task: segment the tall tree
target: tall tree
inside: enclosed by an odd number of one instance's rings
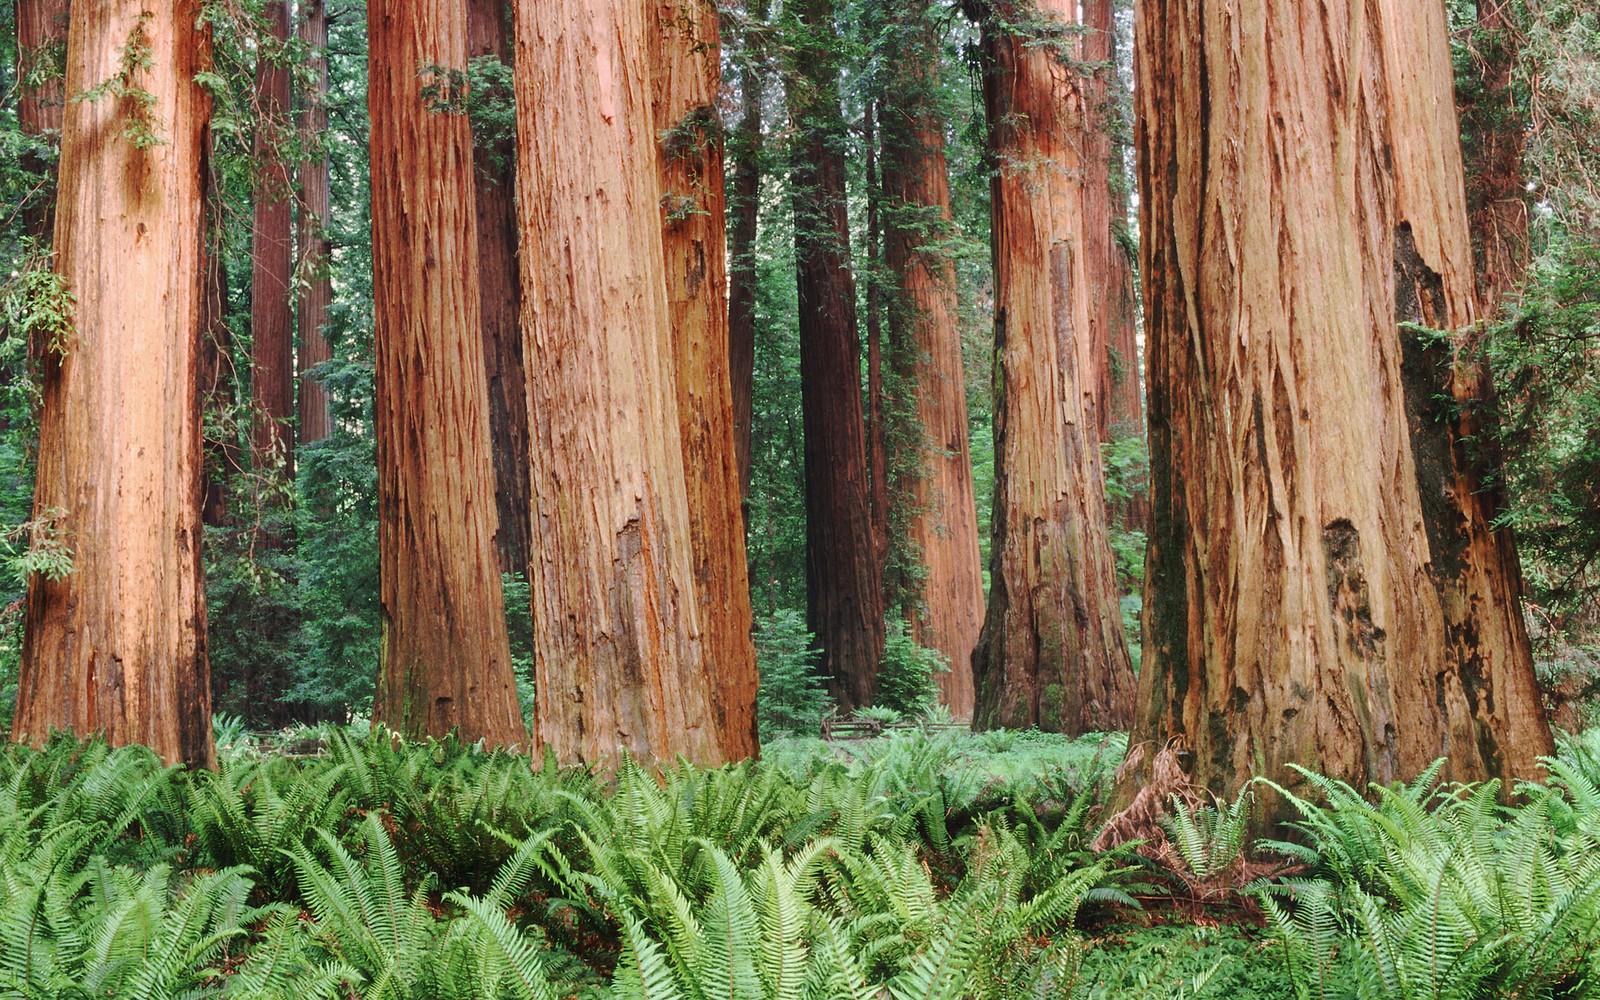
[[[882,121],[885,260],[893,285],[888,316],[892,358],[902,384],[914,394],[916,473],[906,492],[913,514],[907,531],[925,569],[920,588],[920,606],[911,613],[917,641],[944,654],[951,670],[939,676],[943,702],[958,719],[972,716],[975,698],[971,664],[984,617],[984,596],[953,256],[945,249],[952,225],[943,118],[939,104],[943,35],[930,0],[915,0],[902,8],[887,38]]]
[[[328,128],[327,104],[329,83],[327,59],[328,33],[327,15],[324,0],[302,0],[297,35],[306,48],[306,73],[312,84],[302,96],[299,117],[302,144],[311,154],[299,164],[298,221],[296,323],[299,332],[298,353],[299,390],[297,404],[297,440],[304,443],[326,439],[332,431],[328,397],[322,384],[310,373],[315,366],[331,359],[331,350],[324,333],[333,296],[326,229],[331,213],[330,161],[326,151],[320,149],[321,138]]]
[[[1085,0],[1083,9],[1082,60],[1088,70],[1084,80],[1086,116],[1083,125],[1086,266],[1091,287],[1097,289],[1095,306],[1090,313],[1090,335],[1082,341],[1084,362],[1096,375],[1085,382],[1085,390],[1093,393],[1093,413],[1100,441],[1107,442],[1126,434],[1143,434],[1143,405],[1138,367],[1137,306],[1131,263],[1120,237],[1126,226],[1128,195],[1124,160],[1125,142],[1121,139],[1123,91],[1117,65],[1115,0]]]
[[[114,744],[147,743],[165,759],[202,767],[213,763],[201,550],[201,436],[198,371],[203,138],[210,105],[195,75],[209,69],[209,37],[199,28],[199,0],[159,5],[119,0],[73,5],[64,92],[86,97],[66,106],[54,244],[58,271],[77,300],[73,331],[63,344],[43,346],[35,542],[47,538],[71,548],[72,570],[62,576],[36,575],[30,582],[13,738],[39,741],[54,727],[104,735]]]
[[[737,70],[742,115],[731,136],[730,190],[727,195],[727,230],[730,381],[741,499],[748,499],[751,481],[751,446],[756,324],[757,264],[755,253],[760,213],[760,197],[765,149],[763,119],[771,64],[766,40],[772,0],[745,0]]]
[[[292,469],[294,398],[294,356],[291,299],[291,191],[289,167],[283,152],[287,145],[290,81],[286,50],[289,20],[287,0],[269,0],[265,7],[263,36],[258,48],[255,75],[255,110],[258,120],[254,143],[251,305],[251,380],[253,411],[253,463],[258,472],[281,461],[286,469]]]
[[[65,100],[61,71],[65,56],[71,0],[17,0],[15,8],[17,39],[19,54],[18,121],[24,135],[44,138],[47,142],[62,129]],[[25,222],[28,232],[35,237],[47,237],[53,229],[52,166],[41,157],[31,153],[24,158],[24,165],[39,178],[40,193],[30,203]]]
[[[368,7],[376,373],[376,418],[383,643],[373,717],[408,735],[440,735],[457,729],[463,739],[504,746],[527,742],[509,650],[498,559],[486,372],[481,328],[471,128],[462,109],[467,58],[467,0],[374,0]]]
[[[1529,259],[1530,198],[1523,169],[1528,123],[1518,104],[1512,76],[1519,50],[1519,37],[1511,4],[1505,0],[1476,0],[1476,22],[1466,36],[1473,70],[1457,89],[1464,143],[1468,222],[1474,241],[1477,290],[1481,304],[1491,315],[1504,297],[1520,284]]]
[[[1079,145],[1086,118],[1083,81],[1065,56],[1077,56],[1072,0],[1043,0],[1024,7],[991,3],[981,7],[985,103],[992,163],[992,231],[996,288],[995,497],[990,593],[984,626],[973,664],[977,690],[976,726],[1038,727],[1071,733],[1123,727],[1131,711],[1134,680],[1124,636],[1107,525],[1098,435],[1082,390],[1083,340],[1101,290],[1091,286],[1087,261],[1085,172]]]
[[[476,207],[479,245],[479,281],[484,347],[489,383],[490,422],[496,478],[496,499],[500,526],[497,538],[503,571],[527,576],[530,547],[530,483],[525,459],[529,446],[527,382],[520,325],[521,290],[516,256],[518,241],[514,179],[515,138],[512,130],[487,127],[496,119],[489,115],[475,124]],[[479,86],[487,85],[488,101],[510,103],[511,27],[507,0],[468,0],[468,53],[480,70],[474,74]],[[494,73],[480,71],[485,67],[494,67]]]
[[[836,702],[845,712],[872,703],[885,642],[882,566],[874,545],[860,375],[860,351],[855,283],[850,264],[850,237],[845,185],[845,150],[848,137],[840,106],[840,66],[832,0],[785,0],[789,61],[785,76],[790,116],[796,135],[791,172],[798,286],[807,524],[807,595],[810,626],[821,650],[821,664]]]
[[[703,658],[664,266],[655,124],[650,103],[649,39],[658,26],[643,4],[622,0],[543,0],[516,8],[514,71],[518,112],[517,189],[522,250],[524,356],[529,368],[532,438],[529,459],[535,509],[530,577],[536,638],[535,738],[565,760],[604,760],[624,748],[645,759],[669,760],[677,754],[708,765],[724,759],[716,720],[716,682]]]
[[[1526,774],[1550,745],[1525,656],[1503,646],[1520,610],[1504,590],[1480,585],[1491,552],[1470,532],[1463,547],[1437,545],[1438,504],[1472,501],[1435,487],[1420,489],[1405,412],[1396,319],[1422,313],[1447,326],[1470,316],[1471,266],[1443,5],[1421,0],[1377,6],[1346,0],[1321,6],[1316,17],[1293,5],[1260,6],[1236,21],[1222,21],[1200,0],[1153,0],[1143,8],[1137,31],[1142,253],[1150,372],[1153,503],[1148,610],[1134,742],[1157,748],[1173,739],[1189,751],[1193,781],[1229,796],[1254,772],[1293,782],[1285,763],[1312,759],[1328,775],[1355,783],[1410,778],[1441,755],[1455,778]]]
[[[717,719],[724,756],[732,761],[752,757],[757,751],[755,704],[759,683],[751,634],[752,620],[731,397],[722,142],[717,105],[722,83],[716,6],[703,0],[658,0],[651,47],[652,111],[657,134],[666,286],[697,599],[702,621],[704,662],[714,668]]]

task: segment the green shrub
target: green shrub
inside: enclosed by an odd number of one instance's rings
[[[877,706],[891,709],[907,717],[920,717],[938,704],[939,691],[936,676],[949,670],[948,662],[940,652],[918,645],[904,619],[892,618],[886,624],[886,646],[878,680]]]
[[[793,609],[780,609],[759,624],[755,637],[760,682],[757,704],[757,715],[760,738],[765,741],[783,734],[816,736],[820,731],[821,720],[829,701],[823,680],[816,671],[817,650],[813,647],[814,637],[807,629],[802,615]]]

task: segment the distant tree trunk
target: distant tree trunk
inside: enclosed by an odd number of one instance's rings
[[[916,420],[922,434],[919,476],[909,486],[915,515],[908,526],[910,543],[920,554],[927,573],[921,587],[921,607],[912,616],[917,641],[945,655],[951,670],[939,677],[942,700],[956,718],[970,718],[974,708],[972,661],[984,617],[984,598],[960,331],[958,323],[954,258],[939,245],[952,223],[943,123],[937,104],[942,37],[935,29],[929,0],[918,0],[903,14],[906,29],[890,52],[882,122],[886,216],[885,262],[895,289],[889,313],[891,353],[903,382],[915,392]]]
[[[703,765],[722,762],[714,665],[703,660],[663,253],[656,145],[658,132],[650,106],[649,40],[658,26],[643,5],[619,0],[546,0],[517,7],[514,66],[519,120],[517,168],[525,347],[531,388],[533,439],[529,457],[535,510],[530,581],[536,637],[535,738],[564,761],[611,759],[624,748],[647,760],[669,760],[678,754]]]
[[[1310,20],[1294,5],[1265,5],[1238,23],[1219,23],[1203,0],[1151,0],[1138,22],[1138,133],[1154,487],[1146,631],[1134,744],[1185,750],[1193,782],[1231,797],[1253,773],[1294,784],[1287,763],[1314,761],[1318,771],[1358,786],[1413,777],[1437,757],[1449,756],[1448,777],[1532,776],[1533,758],[1550,750],[1550,735],[1528,690],[1526,647],[1511,649],[1521,613],[1501,579],[1507,552],[1470,522],[1457,537],[1441,541],[1438,527],[1462,515],[1429,508],[1467,502],[1407,428],[1396,319],[1420,313],[1448,326],[1471,316],[1471,268],[1443,6],[1424,0],[1378,6],[1341,0]],[[1125,800],[1149,775],[1149,766],[1129,769],[1120,794]],[[1286,812],[1279,802],[1267,808],[1268,822]],[[1350,83],[1329,100],[1329,80]]]
[[[876,102],[869,99],[865,109],[864,140],[867,181],[866,204],[865,258],[868,275],[866,294],[867,350],[866,418],[867,424],[868,472],[873,550],[882,575],[885,607],[892,606],[906,582],[892,572],[889,562],[891,541],[887,434],[885,424],[886,409],[883,349],[882,240],[880,208],[883,197],[878,162],[878,143],[876,123]]]
[[[270,40],[258,53],[255,80],[256,111],[259,115],[254,148],[251,303],[253,435],[253,465],[258,472],[281,464],[292,476],[292,459],[294,402],[293,341],[291,305],[291,187],[288,166],[281,153],[286,137],[291,81],[280,51],[288,36],[287,0],[269,0],[264,11]]]
[[[229,300],[224,251],[218,240],[224,210],[213,170],[213,137],[208,130],[204,140],[202,175],[204,215],[200,237],[201,283],[199,306],[199,393],[201,401],[203,434],[207,417],[217,417],[217,438],[205,433],[202,520],[207,526],[223,526],[229,519],[227,490],[231,480],[243,470],[241,450],[230,419],[234,407],[236,382],[233,354],[233,335],[227,320]]]
[[[380,510],[379,539],[383,617],[382,661],[373,717],[408,735],[442,735],[456,729],[464,740],[500,745],[527,745],[511,662],[498,563],[487,384],[481,328],[471,129],[460,109],[459,76],[467,68],[467,0],[373,0],[368,8],[376,372],[375,416]]]
[[[1134,681],[1122,627],[1113,556],[1109,545],[1098,437],[1081,385],[1081,338],[1089,336],[1089,315],[1101,291],[1090,286],[1086,259],[1084,169],[1078,154],[1084,111],[1081,77],[1061,57],[1071,37],[1063,28],[1076,8],[1069,0],[1042,0],[1026,13],[1055,20],[1035,28],[1041,38],[1011,33],[1022,12],[991,4],[983,24],[984,88],[993,163],[992,218],[996,289],[995,519],[988,609],[973,665],[977,690],[976,727],[1040,728],[1071,733],[1122,728],[1131,713]]]
[[[657,19],[652,38],[653,115],[657,133],[667,297],[677,391],[677,408],[685,473],[697,601],[703,628],[703,657],[714,680],[721,749],[726,760],[741,760],[758,752],[755,706],[759,682],[752,639],[752,616],[731,398],[722,143],[717,106],[721,85],[717,8],[703,0],[657,0]]]
[[[480,265],[479,282],[485,359],[488,367],[490,416],[499,521],[498,546],[503,571],[527,576],[530,547],[530,484],[525,458],[529,448],[527,381],[520,324],[521,290],[517,260],[518,237],[514,180],[515,140],[510,134],[491,142],[477,142],[474,147]],[[511,30],[508,0],[468,0],[469,54],[473,59],[494,58],[509,66],[511,58]],[[496,98],[512,99],[508,90]]]
[[[201,3],[190,0],[158,5],[119,1],[73,5],[64,92],[79,95],[117,76],[128,47],[147,50],[147,58],[125,75],[126,84],[154,98],[148,106],[107,96],[71,103],[66,109],[54,246],[58,270],[76,297],[75,330],[62,351],[42,350],[42,404],[34,516],[48,526],[36,529],[36,543],[47,534],[72,551],[72,571],[58,580],[36,575],[30,582],[13,739],[41,741],[52,727],[105,735],[112,744],[145,743],[170,762],[213,766],[200,524],[202,432],[198,383],[202,145],[210,104],[194,75],[209,68],[209,38],[197,25]]]
[[[831,0],[785,0],[792,33],[786,77],[791,121],[796,132],[792,178],[798,287],[807,520],[807,581],[809,622],[821,652],[821,665],[835,699],[844,712],[873,703],[884,645],[882,571],[874,547],[860,375],[860,352],[845,189],[845,127],[840,110],[838,57]]]
[[[64,60],[71,0],[16,0],[15,9],[20,78],[43,77],[37,86],[19,86],[17,94],[17,114],[22,133],[29,136],[46,136],[62,129],[66,93],[56,69]],[[38,178],[39,194],[30,204],[24,219],[26,231],[37,239],[48,237],[53,229],[54,195],[53,166],[30,153],[23,158],[22,166]]]
[[[331,359],[331,350],[324,334],[332,299],[332,283],[328,268],[329,250],[326,229],[331,212],[329,159],[325,153],[299,164],[297,276],[301,284],[297,305],[299,393],[297,411],[298,442],[307,443],[329,438],[333,429],[326,390],[310,372],[313,367]],[[315,85],[303,96],[299,125],[305,143],[312,146],[328,129],[327,15],[323,0],[302,0],[298,37],[309,51],[306,68]]]
[[[764,148],[763,119],[769,61],[764,36],[770,14],[770,0],[745,0],[746,27],[742,37],[743,57],[738,66],[742,116],[732,136],[731,190],[728,195],[729,319],[729,352],[736,454],[738,463],[741,501],[748,498],[751,480],[751,438],[753,415],[753,379],[755,352],[757,272],[755,247],[758,231]]]
[[[1477,0],[1477,22],[1470,36],[1475,75],[1467,89],[1456,94],[1461,107],[1469,228],[1473,236],[1479,301],[1489,316],[1497,310],[1503,297],[1519,288],[1529,259],[1529,198],[1522,166],[1528,122],[1517,106],[1511,80],[1520,45],[1507,0]]]

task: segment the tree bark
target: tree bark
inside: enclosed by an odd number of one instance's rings
[[[228,322],[229,297],[224,256],[218,240],[224,209],[213,169],[214,141],[209,131],[203,141],[202,185],[204,212],[200,237],[201,283],[199,310],[199,394],[201,400],[204,456],[202,519],[207,526],[222,526],[229,520],[228,491],[230,482],[243,470],[241,450],[229,416],[234,407],[236,380],[233,353],[233,334]],[[219,418],[214,426],[218,436],[213,437],[205,426],[206,418]]]
[[[515,142],[510,136],[494,142],[479,142],[474,145],[480,266],[479,281],[485,359],[488,367],[490,416],[500,530],[497,539],[503,571],[527,577],[530,546],[530,485],[525,458],[529,448],[527,381],[520,324],[521,290],[517,260],[518,237],[514,177]],[[511,59],[511,27],[507,0],[468,0],[469,54],[473,59],[493,58],[508,66]],[[511,94],[495,95],[509,101]]]
[[[268,34],[257,57],[254,92],[258,119],[254,143],[251,305],[253,435],[253,464],[258,473],[280,466],[292,477],[294,397],[293,344],[291,301],[291,189],[288,165],[282,154],[287,134],[290,92],[289,72],[280,55],[288,36],[287,0],[268,0],[264,16]]]
[[[890,518],[888,445],[885,421],[887,408],[883,358],[883,282],[881,249],[882,231],[880,211],[883,194],[878,162],[877,110],[875,100],[869,99],[866,105],[863,126],[866,175],[866,199],[865,262],[868,276],[865,300],[867,357],[866,402],[868,477],[873,551],[882,575],[885,608],[891,607],[905,590],[907,581],[890,566],[891,533]]]
[[[1446,517],[1428,507],[1473,502],[1446,473],[1422,487],[1404,403],[1397,319],[1424,311],[1439,326],[1471,318],[1471,264],[1443,6],[1422,0],[1377,6],[1345,0],[1311,11],[1279,4],[1230,18],[1199,0],[1151,0],[1137,24],[1138,122],[1154,511],[1148,565],[1150,586],[1134,745],[1182,747],[1194,783],[1233,797],[1253,773],[1293,785],[1287,763],[1315,760],[1318,771],[1356,785],[1412,778],[1437,757],[1449,756],[1448,777],[1532,776],[1533,757],[1550,749],[1549,732],[1527,690],[1532,671],[1513,638],[1521,612],[1493,573],[1511,569],[1471,526],[1449,545],[1435,540]],[[1123,799],[1149,774],[1129,768]],[[1284,818],[1283,803],[1268,803],[1265,820]]]
[[[904,26],[890,51],[882,121],[885,213],[885,261],[894,289],[889,311],[890,351],[903,384],[914,393],[920,471],[907,486],[913,515],[908,526],[909,541],[925,566],[919,604],[911,617],[917,642],[945,655],[951,670],[939,676],[942,701],[957,719],[970,718],[976,703],[971,664],[984,617],[984,597],[960,331],[958,321],[954,259],[939,244],[952,225],[943,122],[937,108],[942,39],[926,0],[920,0],[904,13]]]
[[[530,579],[536,637],[535,738],[564,761],[612,759],[623,748],[646,760],[669,760],[678,754],[707,766],[721,762],[715,681],[702,654],[663,251],[656,154],[657,129],[650,105],[649,37],[657,26],[642,4],[613,0],[545,0],[517,7],[514,69],[519,117],[517,186],[522,251],[524,356],[529,366],[532,439],[529,458],[535,511]]]
[[[1024,11],[991,5],[983,26],[984,89],[993,163],[992,212],[996,291],[995,521],[988,609],[973,665],[977,690],[976,727],[1040,728],[1071,733],[1122,728],[1130,715],[1134,680],[1122,628],[1114,562],[1108,538],[1098,435],[1080,382],[1090,314],[1100,291],[1090,286],[1086,258],[1084,168],[1078,151],[1085,113],[1082,78],[1061,58],[1073,44],[1068,24],[1076,7],[1068,0],[1046,0]]]
[[[63,123],[65,100],[62,78],[55,73],[55,67],[64,60],[70,12],[70,0],[16,0],[15,9],[20,76],[25,79],[32,74],[42,77],[37,86],[19,86],[17,93],[18,123],[24,135],[39,137],[61,132]],[[40,239],[50,236],[54,221],[54,167],[40,157],[30,154],[23,158],[23,167],[37,176],[39,189],[29,205],[24,218],[25,230]]]
[[[1529,196],[1522,167],[1528,125],[1517,106],[1511,80],[1519,49],[1517,30],[1505,0],[1477,0],[1477,22],[1470,36],[1475,77],[1469,90],[1458,95],[1464,144],[1467,205],[1470,231],[1473,235],[1478,298],[1485,314],[1491,317],[1504,297],[1519,288],[1529,259]]]
[[[329,243],[325,233],[331,212],[329,159],[325,151],[299,164],[297,284],[296,317],[299,334],[298,355],[299,391],[297,405],[298,442],[307,443],[326,439],[333,431],[326,390],[310,371],[317,365],[331,360],[331,350],[324,333],[332,300],[332,284],[329,269]],[[327,14],[323,0],[302,0],[298,38],[308,48],[307,69],[315,84],[302,100],[299,124],[305,146],[314,150],[328,127],[327,101],[329,84],[326,52],[328,44]]]
[[[845,187],[845,126],[840,112],[839,73],[832,0],[787,0],[785,8],[792,34],[786,78],[790,115],[796,137],[791,179],[796,242],[807,521],[807,580],[809,622],[821,652],[820,666],[840,709],[847,712],[873,703],[885,641],[881,565],[874,548],[860,374],[860,350]]]
[[[752,635],[752,618],[731,396],[722,142],[717,104],[721,88],[720,49],[716,7],[704,0],[657,0],[651,63],[666,281],[680,436],[685,473],[697,604],[702,617],[704,663],[711,665],[721,749],[726,760],[742,760],[757,754],[756,695],[759,686]]]
[[[763,122],[767,75],[771,68],[763,35],[770,12],[770,0],[746,0],[742,61],[738,62],[742,117],[734,133],[730,192],[727,199],[729,275],[729,348],[732,403],[741,500],[748,501],[751,479],[751,445],[756,323],[757,264],[755,252],[759,220],[764,148]]]
[[[481,327],[471,129],[459,106],[467,56],[467,0],[374,0],[368,8],[376,357],[375,422],[378,440],[379,536],[383,617],[382,664],[374,702],[374,718],[407,735],[442,735],[456,729],[464,740],[505,746],[527,744],[509,650],[498,561],[486,374]]]
[[[31,579],[13,739],[40,742],[54,727],[104,735],[112,744],[145,743],[170,762],[211,767],[213,760],[201,553],[201,419],[198,383],[202,144],[210,105],[194,75],[209,68],[209,38],[197,25],[200,4],[192,0],[156,5],[121,1],[73,5],[64,92],[81,95],[113,78],[154,102],[106,94],[66,106],[55,239],[57,268],[76,297],[75,331],[62,351],[42,351],[42,404],[34,516],[47,526],[36,530],[35,545],[48,533],[72,549],[72,571],[59,579]],[[129,71],[121,65],[129,49],[146,56]]]

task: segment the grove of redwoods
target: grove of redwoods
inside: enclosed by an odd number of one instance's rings
[[[265,728],[365,714],[407,737],[446,736],[612,766],[619,755],[712,766],[757,755],[761,736],[818,727],[825,713],[873,719],[924,713],[986,729],[1132,733],[1117,804],[1160,811],[1158,762],[1175,759],[1192,785],[1231,798],[1257,774],[1294,785],[1296,762],[1355,785],[1411,779],[1440,757],[1451,781],[1533,778],[1553,748],[1549,708],[1575,727],[1595,686],[1593,561],[1600,548],[1596,151],[1600,29],[1585,4],[1557,0],[1282,3],[1182,0],[632,0],[15,0],[3,69],[6,538],[15,582],[4,676],[18,742],[64,730],[153,747],[167,761],[214,766],[213,711]]]

